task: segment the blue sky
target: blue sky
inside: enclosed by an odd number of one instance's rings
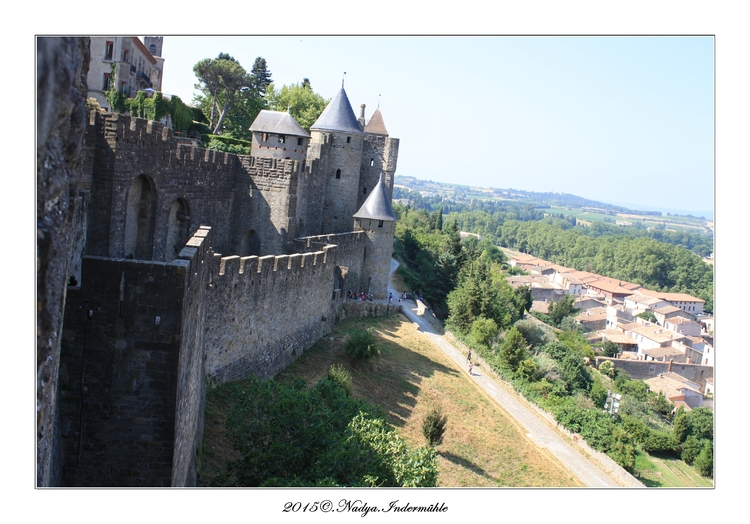
[[[216,57],[221,51],[231,54],[249,70],[257,56],[265,58],[277,87],[309,78],[314,90],[328,99],[335,94],[345,77],[345,88],[356,113],[364,102],[368,119],[379,103],[389,133],[402,140],[397,174],[468,185],[570,193],[596,200],[635,207],[711,215],[713,207],[714,161],[714,37],[510,36],[402,36],[398,37],[328,36],[243,37],[165,36],[163,51],[165,62],[163,91],[191,101],[196,80],[191,67],[201,59]]]

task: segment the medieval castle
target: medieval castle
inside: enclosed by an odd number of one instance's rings
[[[390,203],[400,141],[389,136],[379,109],[366,122],[364,104],[357,118],[342,87],[308,133],[286,112],[262,111],[253,124],[252,154],[245,156],[202,149],[158,123],[114,113],[89,112],[81,124],[82,144],[71,164],[80,175],[70,190],[67,274],[70,278],[63,296],[64,318],[61,323],[59,372],[54,388],[43,386],[40,406],[55,413],[39,414],[39,485],[88,486],[190,486],[196,483],[196,454],[202,439],[206,387],[252,375],[269,378],[288,365],[352,311],[345,298],[347,288],[386,298],[395,220]],[[47,249],[38,265],[55,264]]]

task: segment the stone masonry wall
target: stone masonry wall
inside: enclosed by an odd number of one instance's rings
[[[58,382],[64,309],[66,301],[67,281],[70,275],[70,261],[76,248],[74,240],[81,227],[82,205],[87,187],[82,153],[86,122],[85,102],[87,89],[86,77],[90,60],[88,37],[73,38],[41,37],[36,39],[37,76],[36,81],[36,305],[36,441],[37,445],[36,484],[40,487],[60,485],[62,475],[59,440],[58,397]]]
[[[97,257],[85,257],[83,263],[84,276],[76,309],[68,308],[65,327],[69,355],[63,358],[63,365],[70,361],[78,368],[68,385],[67,412],[78,412],[77,425],[66,425],[65,440],[74,439],[75,446],[66,445],[65,450],[76,452],[65,454],[64,486],[171,486],[179,353],[186,274],[185,265],[159,262],[114,260]]]
[[[336,246],[324,246],[322,250],[311,253],[263,257],[215,256],[212,262],[206,316],[208,330],[205,336],[207,351],[206,371],[212,385],[247,377],[254,374],[264,379],[273,376],[296,359],[332,328],[336,308],[342,301],[340,294],[333,294],[337,250]]]
[[[341,286],[342,295],[345,296],[347,289],[356,292],[365,292],[367,280],[364,276],[364,264],[366,251],[370,242],[365,232],[351,232],[345,233],[313,236],[295,239],[294,245],[297,252],[310,252],[320,249],[324,245],[337,245],[337,265],[346,268],[346,273],[343,277],[344,282],[339,282],[336,287]]]
[[[91,257],[84,258],[84,279],[81,286],[69,288],[71,299],[66,310],[64,338],[65,348],[61,366],[62,439],[64,452],[64,486],[190,486],[196,483],[196,450],[202,438],[205,397],[204,349],[204,319],[210,255],[209,228],[200,228],[173,262],[133,261]]]
[[[233,209],[232,222],[233,235],[232,246],[239,246],[243,235],[252,230],[260,237],[260,253],[244,253],[236,248],[231,251],[222,251],[226,255],[255,255],[281,254],[287,252],[287,242],[294,238],[297,219],[297,189],[301,166],[300,161],[263,158],[242,155],[238,157],[241,169],[236,178],[235,191],[235,205]]]
[[[706,379],[713,377],[713,367],[705,365],[693,364],[635,360],[627,359],[620,359],[605,357],[596,357],[596,365],[598,369],[602,362],[608,360],[612,362],[616,369],[620,369],[625,371],[630,375],[632,379],[643,380],[649,379],[670,371],[679,375],[686,379],[698,384],[705,389]]]
[[[195,486],[197,478],[196,456],[203,439],[206,389],[205,362],[206,355],[204,342],[207,295],[212,253],[209,235],[213,230],[202,226],[188,242],[174,263],[186,268],[186,284],[181,315],[182,321],[177,378],[177,404],[175,418],[175,432],[171,486]]]
[[[327,170],[316,175],[326,179],[326,191],[324,205],[325,212],[323,216],[322,232],[341,233],[352,230],[353,216],[358,210],[357,206],[363,141],[363,136],[349,136],[341,134],[330,134],[327,142],[330,146]],[[340,169],[340,178],[336,177],[336,171]],[[347,138],[351,138],[350,143],[346,142]]]

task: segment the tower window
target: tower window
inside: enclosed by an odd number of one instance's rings
[[[383,220],[379,220],[378,225],[379,228],[382,228],[384,224],[384,221]]]
[[[370,162],[370,163],[371,168],[374,164],[374,159],[371,159]]]
[[[351,137],[347,137],[347,143],[350,143],[351,141]]]
[[[278,140],[280,144],[286,143],[285,142],[285,135],[279,135]]]
[[[105,53],[104,60],[113,60],[114,52],[113,54],[114,48],[114,43],[111,41],[107,41],[105,45]]]
[[[267,142],[269,137],[268,138],[268,133],[263,133],[262,136],[262,141]]]
[[[304,144],[304,139],[301,137],[299,137],[297,141],[297,145],[301,145],[300,146]]]
[[[339,179],[341,178],[341,170],[339,169],[337,169],[336,174],[336,178]]]

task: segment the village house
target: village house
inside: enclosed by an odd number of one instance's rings
[[[645,295],[654,297],[665,301],[670,305],[681,309],[686,312],[690,313],[694,316],[700,315],[703,311],[705,300],[700,299],[684,293],[672,293],[652,291],[647,289],[641,289],[640,293]]]
[[[629,296],[624,299],[624,307],[632,312],[633,315],[637,315],[646,311],[654,311],[652,310],[668,305],[664,300],[638,292]]]
[[[663,326],[666,321],[678,317],[686,318],[690,320],[694,320],[695,316],[678,307],[670,305],[666,305],[652,311],[653,312],[657,322]]]
[[[676,409],[682,407],[687,410],[690,410],[703,405],[703,394],[699,385],[673,372],[662,373],[655,377],[643,381],[648,385],[650,390],[654,392],[661,392],[669,400],[674,404]]]

